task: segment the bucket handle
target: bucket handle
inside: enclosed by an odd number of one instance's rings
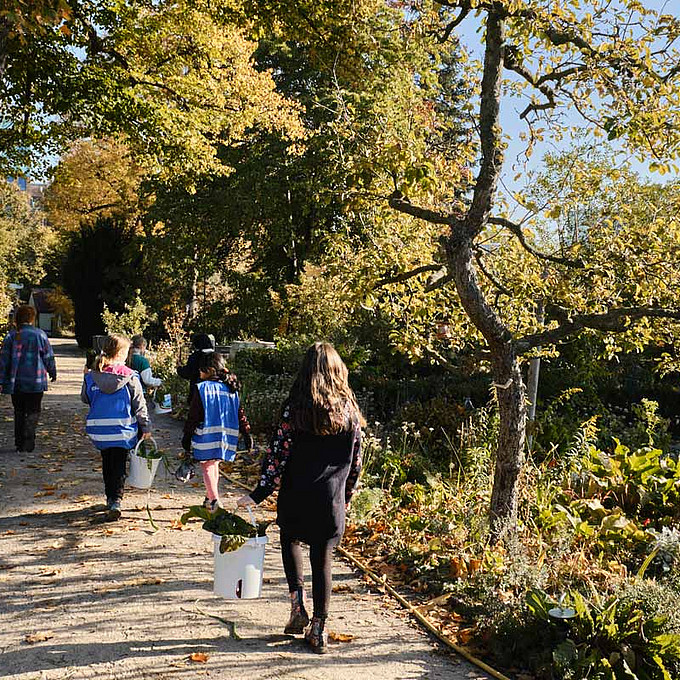
[[[157,443],[154,437],[153,436],[146,439],[139,438],[135,447],[133,451],[133,454],[139,456],[138,451],[140,446],[143,441],[150,441],[153,445],[155,450],[159,450],[158,449]]]
[[[253,525],[257,528],[258,525],[253,512],[250,506],[246,506],[249,515],[250,521]]]

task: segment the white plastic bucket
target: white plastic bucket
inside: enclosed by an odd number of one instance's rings
[[[152,484],[161,459],[160,458],[150,459],[137,455],[138,448],[143,440],[140,439],[135,448],[130,454],[130,464],[129,475],[127,481],[129,485],[137,488],[144,489],[150,488]],[[151,442],[156,446],[155,441],[151,438]]]
[[[154,413],[158,415],[170,413],[172,412],[172,403],[171,394],[164,394],[161,400],[157,400],[156,390],[154,392],[152,397],[152,401],[154,406]]]
[[[255,599],[261,596],[265,547],[268,541],[267,535],[248,539],[242,547],[234,551],[221,554],[219,548],[222,536],[213,535],[214,547],[214,593],[227,599]]]

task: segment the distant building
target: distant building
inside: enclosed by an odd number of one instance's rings
[[[49,296],[53,291],[49,289],[34,289],[31,293],[27,304],[36,310],[36,321],[35,325],[49,334],[53,334],[60,331],[62,323],[61,316],[56,313],[49,301]]]
[[[28,180],[24,177],[20,177],[16,178],[8,177],[7,181],[12,184],[16,185],[21,191],[25,192],[31,207],[36,208],[40,205],[43,200],[44,192],[47,186],[45,183],[35,182]]]

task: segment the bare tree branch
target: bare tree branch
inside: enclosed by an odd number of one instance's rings
[[[556,328],[529,335],[519,339],[514,342],[517,353],[522,354],[537,346],[554,344],[578,333],[585,329],[591,329],[612,332],[621,332],[625,330],[629,320],[645,318],[670,318],[680,320],[680,309],[675,309],[644,306],[640,307],[630,307],[612,308],[607,313],[576,315],[560,320],[560,325]],[[551,305],[548,309],[554,312],[556,308]]]
[[[427,346],[424,348],[424,352],[427,356],[441,367],[450,372],[454,373],[458,373],[459,369],[439,352]]]
[[[390,207],[403,213],[422,219],[431,223],[452,226],[458,222],[457,218],[428,209],[413,205],[400,191],[396,191],[388,198]]]
[[[513,293],[496,279],[488,270],[483,261],[482,253],[479,249],[475,251],[474,257],[480,270],[484,275],[499,292],[509,297],[513,297]]]
[[[426,272],[439,271],[443,269],[442,264],[432,263],[434,264],[424,265],[412,270],[388,277],[384,277],[377,282],[376,287],[380,287],[391,284],[403,282]]]
[[[539,252],[528,243],[520,225],[516,224],[505,218],[495,217],[489,217],[488,222],[505,228],[514,234],[524,249],[536,258],[573,268],[581,268],[585,265],[581,259],[572,259],[548,254]]]
[[[463,20],[467,17],[471,10],[471,6],[469,0],[463,0],[460,4],[460,12],[458,16],[447,25],[443,33],[439,36],[438,41],[442,43],[446,42],[455,28],[462,23]]]
[[[431,276],[425,288],[426,293],[432,292],[443,287],[448,283],[453,280],[453,275],[449,272],[444,269],[440,270],[441,275],[437,277],[436,273]]]
[[[543,75],[537,79],[537,85],[541,85],[546,82],[551,81],[561,81],[566,78],[588,70],[584,64],[580,64],[565,69],[552,71]]]
[[[543,83],[530,72],[520,60],[516,49],[510,45],[505,45],[503,54],[504,56],[504,65],[507,69],[511,70],[519,75],[531,85],[538,90],[545,96],[547,101],[543,103],[537,103],[533,102],[527,106],[520,115],[520,119],[524,119],[533,111],[552,109],[556,106],[555,94],[554,90]]]

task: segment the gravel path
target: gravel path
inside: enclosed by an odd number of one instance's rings
[[[438,647],[382,594],[375,592],[341,560],[334,564],[334,592],[328,629],[356,636],[350,642],[334,644],[325,657],[309,653],[299,638],[281,634],[289,606],[278,550],[278,532],[273,526],[266,553],[263,598],[256,600],[229,601],[212,595],[212,548],[209,535],[195,521],[182,530],[177,521],[184,508],[203,499],[202,486],[183,486],[161,471],[151,491],[128,489],[123,502],[123,518],[115,523],[103,523],[104,500],[99,457],[83,432],[86,409],[78,400],[84,362],[73,341],[55,340],[59,378],[46,395],[36,451],[31,454],[16,454],[12,445],[12,412],[9,397],[0,397],[0,668],[0,677],[25,680],[79,678],[154,680],[208,678],[301,678],[319,680],[362,678],[391,679],[432,678],[451,680],[486,679],[487,675]],[[177,453],[179,425],[167,416],[156,416],[154,436],[169,454]],[[226,507],[233,507],[241,490],[225,488]],[[147,512],[147,502],[158,530],[152,528]],[[258,515],[271,518],[271,513],[258,508]]]

